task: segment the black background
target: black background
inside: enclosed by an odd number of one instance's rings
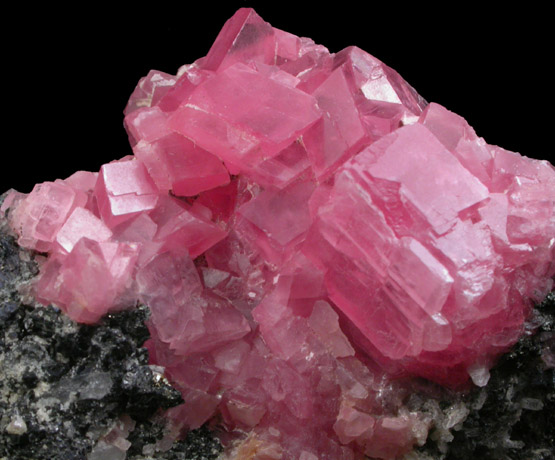
[[[334,1],[329,7],[317,2],[230,1],[219,4],[213,2],[172,4],[159,2],[145,6],[116,4],[103,8],[99,3],[65,7],[23,5],[12,11],[6,11],[2,20],[3,58],[3,111],[8,120],[4,121],[0,191],[14,188],[27,193],[35,183],[67,176],[80,169],[97,171],[101,164],[131,153],[122,124],[122,111],[138,80],[153,68],[174,74],[181,65],[205,55],[223,24],[241,6],[252,6],[271,25],[301,36],[307,36],[336,52],[349,45],[359,46],[394,68],[428,101],[434,101],[465,117],[487,142],[536,158],[549,159],[552,154],[553,75],[550,70],[553,58],[552,26],[547,12],[530,4],[484,10],[463,2],[444,2],[442,8],[422,4]]]

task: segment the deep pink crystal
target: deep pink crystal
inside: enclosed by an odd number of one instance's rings
[[[485,386],[493,360],[517,340],[532,302],[552,290],[555,271],[555,169],[547,162],[530,159],[486,143],[461,117],[434,103],[427,104],[399,74],[365,51],[352,46],[334,55],[322,46],[270,26],[251,9],[242,8],[226,23],[206,57],[181,68],[178,77],[154,70],[140,81],[125,110],[125,122],[134,155],[102,166],[99,173],[78,172],[66,180],[39,184],[28,196],[12,193],[3,205],[21,245],[47,254],[35,287],[38,300],[57,305],[78,322],[95,323],[103,314],[143,302],[151,307],[149,354],[183,395],[186,404],[167,412],[178,426],[195,429],[218,414],[223,425],[241,440],[228,448],[229,458],[356,460],[366,456],[393,460],[426,439],[430,419],[403,406],[396,396],[396,377],[417,375],[455,388],[471,380]]]

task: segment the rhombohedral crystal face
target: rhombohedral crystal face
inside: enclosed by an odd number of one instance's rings
[[[145,303],[151,309],[149,351],[152,362],[165,368],[166,377],[180,390],[186,403],[168,413],[178,426],[194,429],[219,414],[219,423],[239,440],[228,447],[227,458],[319,460],[354,460],[364,455],[390,460],[425,441],[431,420],[404,407],[402,377],[423,377],[454,388],[471,381],[485,386],[493,360],[517,340],[531,305],[552,289],[555,272],[555,169],[548,162],[533,160],[485,143],[461,117],[434,103],[428,104],[398,73],[358,47],[349,47],[333,55],[324,47],[268,25],[251,9],[240,9],[224,26],[206,57],[180,68],[176,76],[154,70],[140,80],[125,110],[125,124],[134,154],[101,166],[99,173],[79,171],[67,179],[38,184],[28,196],[13,192],[3,205],[20,245],[46,254],[35,288],[38,301],[58,306],[77,322],[94,323],[107,313]]]

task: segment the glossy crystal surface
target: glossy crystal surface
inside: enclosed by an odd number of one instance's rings
[[[423,414],[407,411],[396,378],[417,375],[455,388],[470,380],[485,386],[492,361],[518,339],[531,304],[552,290],[555,271],[555,169],[548,162],[533,160],[485,143],[461,117],[435,103],[428,104],[398,73],[358,47],[350,47],[335,54],[307,39],[273,28],[251,9],[241,9],[226,23],[206,57],[181,68],[176,76],[153,70],[139,82],[125,110],[125,123],[135,155],[103,165],[98,174],[79,172],[65,180],[37,185],[28,196],[13,193],[4,206],[21,245],[47,254],[35,291],[40,302],[56,304],[76,321],[93,323],[106,313],[144,302],[151,308],[149,349],[152,362],[165,367],[168,378],[182,393],[186,403],[168,415],[184,428],[196,428],[218,413],[224,426],[243,440],[229,449],[228,458],[355,460],[363,455],[390,460],[425,440],[430,422]]]

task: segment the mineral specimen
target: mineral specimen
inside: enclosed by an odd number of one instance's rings
[[[271,27],[251,9],[243,8],[226,23],[206,57],[180,68],[176,77],[153,70],[140,81],[125,110],[125,125],[135,154],[102,166],[99,174],[80,172],[65,180],[40,184],[27,196],[13,192],[3,205],[21,246],[47,254],[35,287],[38,300],[56,305],[78,322],[94,323],[105,314],[143,302],[151,308],[149,351],[152,363],[165,367],[165,374],[180,391],[186,404],[168,411],[168,416],[185,429],[195,429],[217,414],[229,434],[228,458],[355,460],[364,455],[390,460],[425,442],[431,421],[424,412],[404,407],[401,377],[423,377],[454,388],[466,384],[469,378],[480,387],[486,384],[495,358],[518,340],[533,300],[540,300],[552,289],[555,272],[555,169],[548,162],[533,160],[485,143],[462,118],[437,104],[427,104],[399,74],[364,51],[352,46],[334,55],[312,41]]]
[[[119,415],[130,427],[130,415],[137,423],[129,437],[134,443],[126,453],[129,460],[143,460],[142,451],[145,444],[153,448],[162,443],[165,435],[162,420],[147,420],[160,408],[173,407],[181,402],[180,394],[156,373],[156,367],[148,365],[148,353],[140,346],[149,335],[144,323],[148,311],[144,306],[105,318],[102,323],[94,326],[76,324],[54,307],[35,308],[25,304],[21,292],[38,269],[28,251],[20,249],[4,227],[5,220],[0,217],[0,376],[0,459],[13,460],[44,460],[51,459],[84,460],[91,451],[99,453],[109,440],[126,449],[129,442],[122,437],[114,439],[114,422],[117,428]],[[195,431],[183,442],[163,454],[164,459],[180,459],[179,450],[191,453],[190,458],[216,459],[219,443],[205,433]],[[100,456],[103,460],[125,457],[125,452],[112,445],[112,449],[120,456]]]

